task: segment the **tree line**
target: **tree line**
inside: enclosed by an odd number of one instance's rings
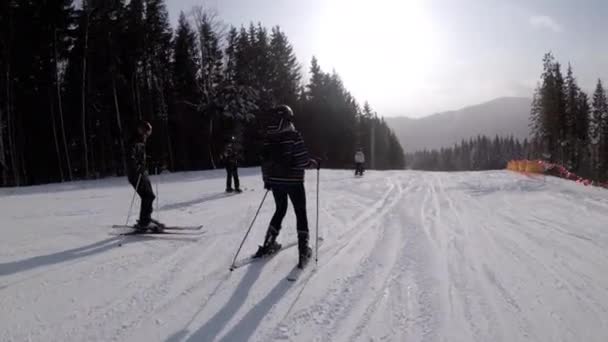
[[[598,79],[594,92],[591,98],[579,87],[571,65],[568,65],[565,78],[561,70],[561,65],[550,52],[543,57],[543,72],[534,94],[530,120],[533,140],[538,147],[535,151],[536,157],[543,158],[550,162],[561,164],[570,171],[595,180],[606,180],[608,176],[608,99],[602,81]]]
[[[409,168],[432,170],[479,170],[504,168],[509,159],[541,159],[553,164],[563,165],[569,171],[590,179],[604,181],[608,178],[608,97],[601,79],[598,80],[591,99],[580,87],[574,74],[572,65],[568,64],[565,76],[562,71],[562,66],[550,52],[543,56],[543,71],[533,96],[530,115],[530,139],[520,143],[510,138],[496,138],[492,141],[486,137],[479,137],[475,140],[464,142],[454,147],[437,151],[423,151],[407,155]]]
[[[497,136],[493,139],[483,136],[479,136],[474,139],[464,140],[450,148],[443,148],[439,150],[426,151],[421,151],[406,155],[407,167],[416,170],[439,171],[471,171],[504,169],[510,160],[517,160],[526,158],[532,154],[535,147],[527,139],[522,142],[512,137],[504,138]]]
[[[361,146],[379,170],[404,167],[404,155],[397,139],[383,120],[367,103],[361,106],[345,87],[337,73],[324,73],[316,59],[311,60],[309,81],[303,85],[303,74],[288,37],[279,27],[267,28],[260,23],[239,27],[227,27],[213,11],[200,7],[181,15],[176,29],[171,28],[165,0],[94,0],[83,0],[78,8],[72,0],[17,1],[5,0],[0,6],[0,185],[23,185],[94,178],[125,174],[126,152],[133,126],[140,120],[150,121],[155,129],[148,147],[152,169],[164,168],[174,171],[210,169],[218,166],[218,157],[229,137],[234,135],[242,148],[243,165],[259,165],[259,148],[269,110],[277,104],[288,104],[296,111],[296,125],[303,134],[311,153],[324,158],[328,167],[351,167],[354,149]]]

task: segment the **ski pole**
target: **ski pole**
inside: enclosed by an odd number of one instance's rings
[[[253,226],[261,210],[267,196],[270,191],[271,190],[267,190],[263,197],[263,198],[251,223],[239,247],[235,255],[232,263],[230,267],[230,271],[234,271],[236,261],[241,250]]]
[[[160,195],[158,189],[160,180],[157,178],[156,185],[155,183],[156,197],[156,212],[157,220],[159,223],[161,219],[160,216],[159,205],[160,199]],[[159,178],[158,168],[157,166],[156,169],[156,174]]]
[[[140,173],[137,180],[132,199],[129,209],[126,221],[125,226],[127,226],[131,215],[132,209],[137,192],[141,179],[141,173]]]
[[[318,161],[317,174],[317,181],[316,198],[317,196],[316,203],[316,232],[315,261],[315,262],[318,267],[318,257],[319,235],[319,194],[320,172],[320,167],[321,163],[322,162]]]

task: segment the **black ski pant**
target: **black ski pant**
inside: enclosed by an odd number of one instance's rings
[[[235,189],[240,189],[240,183],[238,173],[238,167],[235,165],[227,165],[226,168],[227,175],[226,182],[226,189],[231,189],[232,187],[232,181],[234,178],[234,183]]]
[[[286,214],[288,206],[288,197],[291,201],[296,215],[297,225],[298,242],[300,253],[308,246],[309,234],[306,205],[306,195],[304,185],[303,183],[295,183],[297,184],[279,185],[272,185],[272,190],[275,202],[276,208],[275,212],[271,220],[269,229],[273,229],[275,234],[278,235],[282,227],[282,222]]]
[[[146,225],[150,223],[153,210],[153,202],[155,199],[155,195],[153,191],[151,183],[147,175],[141,173],[141,179],[139,174],[131,174],[127,177],[130,183],[136,191],[140,197],[141,201],[139,220],[139,225]],[[137,183],[139,178],[139,184]]]
[[[355,175],[361,175],[362,177],[363,173],[363,163],[356,163],[356,166]]]

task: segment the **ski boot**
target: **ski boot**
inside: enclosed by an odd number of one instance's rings
[[[148,225],[149,227],[150,223],[142,223],[139,219],[133,227],[135,233],[140,234],[146,233],[148,230]]]
[[[235,191],[231,188],[226,188],[225,192],[228,193],[232,193]]]
[[[242,193],[242,190],[239,188],[238,188],[234,190],[236,193]]]
[[[277,243],[276,239],[278,235],[278,231],[273,227],[269,225],[263,245],[259,247],[258,251],[254,254],[253,258],[257,258],[269,256],[277,252],[282,248],[281,244]]]
[[[307,265],[310,260],[312,256],[312,251],[311,247],[307,246],[304,247],[304,248],[299,251],[299,261],[297,267],[301,269],[302,269]]]
[[[312,249],[308,246],[309,239],[309,235],[308,231],[298,231],[298,243],[299,257],[298,268],[303,269],[308,263],[312,255]]]
[[[159,221],[151,220],[150,221],[146,223],[141,223],[139,220],[137,223],[133,228],[134,228],[136,233],[139,234],[143,234],[149,231],[153,233],[162,233],[163,231],[163,225],[157,222]]]
[[[151,219],[150,223],[148,226],[148,228],[151,232],[156,233],[161,233],[164,231],[165,227],[166,226],[162,223],[154,219]]]

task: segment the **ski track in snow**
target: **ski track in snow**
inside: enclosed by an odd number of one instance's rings
[[[473,173],[367,172],[364,178],[354,178],[351,171],[321,171],[320,234],[325,240],[320,248],[318,266],[313,262],[296,283],[285,279],[297,261],[297,248],[290,248],[269,259],[229,272],[230,263],[264,193],[257,169],[245,169],[241,181],[253,190],[234,195],[223,195],[223,171],[185,173],[152,177],[160,183],[160,220],[173,225],[205,224],[201,232],[185,231],[175,235],[118,237],[110,235],[110,225],[124,223],[131,194],[130,186],[122,179],[0,190],[0,323],[0,341],[475,341],[608,341],[608,191],[587,187],[551,177],[530,177],[502,171]],[[270,195],[240,257],[253,253],[262,239],[274,208]],[[306,175],[311,242],[315,237],[316,172]],[[290,210],[279,240],[286,242],[296,240],[295,218]]]

